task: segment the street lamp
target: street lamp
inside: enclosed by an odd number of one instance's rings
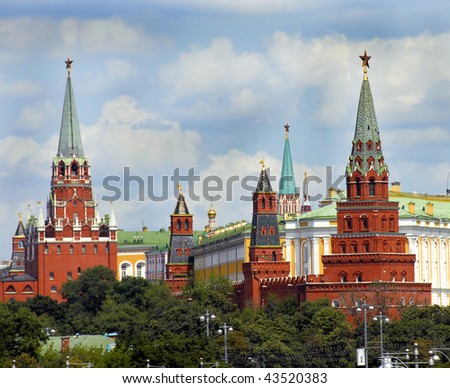
[[[382,361],[384,356],[383,341],[383,322],[389,322],[389,318],[388,317],[381,314],[379,314],[372,319],[375,321],[379,321],[380,323],[380,355]]]
[[[213,320],[217,317],[213,314],[210,314],[207,309],[207,312],[203,315],[199,317],[199,318],[201,322],[205,322],[206,320],[206,334],[208,338],[209,336],[209,325],[210,319]]]
[[[435,362],[437,362],[441,360],[441,358],[439,355],[439,354],[449,362],[450,362],[450,357],[445,353],[441,350],[450,350],[450,348],[433,348],[428,352],[430,357],[428,363],[429,366],[434,366],[435,364]]]
[[[373,310],[375,306],[369,305],[364,302],[355,310],[360,311],[358,312],[363,311],[364,315],[364,350],[365,364],[365,368],[368,368],[368,348],[367,327],[367,309],[372,310]]]
[[[225,323],[223,324],[225,325],[219,327],[221,328],[216,332],[220,335],[224,334],[224,353],[225,363],[228,363],[228,358],[227,339],[227,332],[230,331],[230,332],[233,331],[233,328]]]

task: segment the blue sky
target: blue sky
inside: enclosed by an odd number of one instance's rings
[[[95,191],[102,213],[109,212],[111,204],[101,198],[112,195],[102,183],[107,176],[117,176],[124,184],[124,167],[133,175],[156,181],[155,194],[162,193],[161,182],[178,168],[182,175],[193,169],[200,179],[192,189],[199,199],[187,198],[197,230],[205,227],[209,200],[202,187],[213,187],[219,180],[232,191],[216,190],[223,197],[214,203],[218,225],[251,217],[251,205],[239,197],[248,192],[244,177],[257,175],[263,158],[275,177],[280,173],[284,137],[283,124],[289,122],[291,148],[298,187],[305,172],[325,181],[325,166],[333,166],[333,181],[343,173],[350,152],[362,75],[359,57],[365,49],[371,57],[369,75],[385,158],[389,166],[392,181],[401,181],[402,190],[436,194],[445,194],[450,157],[450,34],[448,19],[450,4],[445,1],[424,2],[418,1],[326,1],[262,0],[98,1],[15,0],[0,2],[0,160],[3,168],[0,174],[0,258],[10,258],[10,237],[16,228],[19,213],[38,213],[40,200],[45,203],[49,191],[50,165],[57,147],[66,75],[64,60],[69,56],[73,59],[72,79],[85,150],[91,163]],[[138,200],[137,183],[131,183],[131,201],[114,200],[114,207],[119,226],[128,230],[139,230],[144,224],[151,229],[166,228],[175,205],[173,195],[164,201]],[[310,185],[310,194],[324,195],[326,186],[322,183]]]

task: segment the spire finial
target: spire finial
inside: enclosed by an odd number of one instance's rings
[[[69,59],[71,58],[69,56],[65,62],[66,64],[66,69],[68,73],[69,78],[70,77],[70,73],[73,61],[73,60]]]
[[[289,129],[290,127],[288,123],[285,123],[284,127],[286,138],[287,140],[289,136]]]
[[[17,214],[19,218],[19,222],[22,222],[22,215],[20,212]]]
[[[371,60],[371,56],[368,56],[366,52],[366,50],[364,50],[364,54],[361,56],[359,56],[362,61],[362,65],[364,73],[364,80],[366,80],[368,79],[367,74],[367,68],[370,68],[369,63],[370,58]]]
[[[182,186],[180,182],[179,185],[178,183],[176,187],[178,190],[180,195],[181,193],[182,195]]]
[[[263,172],[265,169],[265,163],[263,158],[262,160],[260,160],[259,164],[261,164]]]

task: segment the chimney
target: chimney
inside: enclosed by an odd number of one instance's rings
[[[391,191],[397,193],[398,193],[402,190],[401,189],[400,183],[402,182],[392,182],[391,185]]]
[[[429,202],[427,203],[426,204],[426,214],[430,216],[434,216],[434,204],[430,202]]]
[[[66,336],[62,337],[61,338],[61,348],[60,352],[63,353],[66,351],[68,351],[70,347],[70,337]]]

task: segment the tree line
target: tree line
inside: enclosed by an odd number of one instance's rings
[[[113,272],[105,267],[95,267],[84,271],[77,280],[69,281],[62,287],[63,304],[48,297],[37,296],[25,302],[14,302],[0,305],[0,367],[11,367],[14,359],[16,367],[64,367],[68,355],[73,365],[91,364],[95,367],[195,367],[206,366],[237,367],[356,367],[356,349],[364,346],[362,314],[356,314],[352,325],[345,314],[331,306],[328,300],[302,303],[299,307],[294,297],[281,300],[272,297],[264,308],[239,310],[231,300],[232,288],[230,282],[223,278],[215,278],[208,282],[191,282],[181,296],[174,296],[164,282],[149,282],[145,279],[130,277],[117,281]],[[383,326],[384,351],[397,353],[418,344],[420,360],[425,361],[430,348],[450,349],[450,307],[422,307],[410,306],[399,311],[401,318]],[[111,352],[100,348],[73,348],[61,354],[60,348],[43,350],[42,345],[49,338],[49,328],[57,335],[117,333],[116,346]],[[379,366],[379,324],[369,319],[367,327],[370,367]],[[228,363],[225,363],[225,337],[217,332],[225,325],[233,327],[233,331],[228,331],[226,345]],[[207,313],[214,314],[215,319],[209,319],[209,337],[205,321],[199,319]],[[439,366],[450,366],[441,362]]]

